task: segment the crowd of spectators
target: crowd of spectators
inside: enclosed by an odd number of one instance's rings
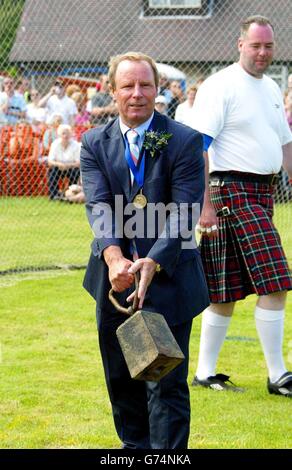
[[[76,85],[72,84],[65,87],[61,80],[55,80],[47,93],[41,97],[40,91],[33,87],[28,79],[24,78],[15,82],[14,78],[9,76],[4,77],[0,94],[0,194],[13,195],[24,195],[47,194],[51,200],[67,200],[75,202],[84,202],[84,196],[80,182],[79,158],[80,148],[80,143],[83,132],[89,128],[105,124],[117,114],[116,107],[109,92],[107,75],[102,75],[96,87],[96,92],[90,96]]]
[[[202,81],[200,78],[196,83],[189,85],[185,95],[182,84],[179,80],[174,80],[170,81],[165,74],[161,74],[159,80],[158,95],[155,102],[155,109],[163,114],[165,114],[174,119],[186,125],[189,123],[189,119],[190,111],[193,105],[198,87]]]
[[[78,158],[82,133],[89,128],[104,125],[117,115],[117,109],[110,93],[108,75],[102,74],[97,83],[94,93],[84,92],[78,85],[70,84],[66,88],[60,79],[54,81],[48,92],[43,96],[25,77],[15,82],[11,76],[4,77],[0,94],[0,166],[1,178],[0,193],[15,195],[30,194],[46,194],[53,200],[59,199],[74,202],[84,202],[84,196],[80,182],[79,162]],[[159,112],[187,125],[197,90],[203,79],[199,79],[196,83],[190,85],[184,94],[182,83],[178,80],[170,81],[165,74],[161,74],[155,108]],[[292,129],[292,73],[288,79],[288,87],[284,95],[285,108],[288,121]]]

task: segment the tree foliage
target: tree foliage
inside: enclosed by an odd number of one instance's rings
[[[17,30],[18,25],[21,17],[25,0],[0,0],[0,64],[0,69],[8,68],[9,62],[9,54],[14,42]]]

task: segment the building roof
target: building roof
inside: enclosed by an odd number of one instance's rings
[[[278,0],[275,8],[275,0],[213,0],[213,14],[199,18],[164,18],[146,17],[143,13],[143,5],[148,3],[142,0],[27,0],[10,56],[10,61],[27,62],[84,62],[107,63],[110,56],[130,50],[141,51],[150,55],[160,62],[188,62],[223,61],[230,62],[237,59],[237,40],[241,20],[250,15],[261,14],[270,18],[274,24],[277,44],[276,59],[280,61],[292,61],[292,17],[291,0]]]

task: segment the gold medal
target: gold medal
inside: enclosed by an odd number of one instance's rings
[[[146,207],[147,203],[147,198],[142,193],[142,189],[139,194],[136,195],[133,201],[133,205],[138,209],[144,209]]]

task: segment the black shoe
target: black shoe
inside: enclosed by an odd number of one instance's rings
[[[219,391],[227,390],[235,392],[244,392],[244,389],[239,387],[235,386],[235,384],[229,380],[229,376],[222,374],[217,374],[214,376],[210,376],[206,379],[202,380],[199,380],[196,375],[192,383],[193,386],[202,386],[208,388],[210,388],[214,390]],[[232,385],[230,385],[225,382],[228,382]]]
[[[270,394],[282,395],[286,397],[292,397],[292,372],[286,372],[275,382],[272,383],[268,377],[267,386],[268,390]]]

